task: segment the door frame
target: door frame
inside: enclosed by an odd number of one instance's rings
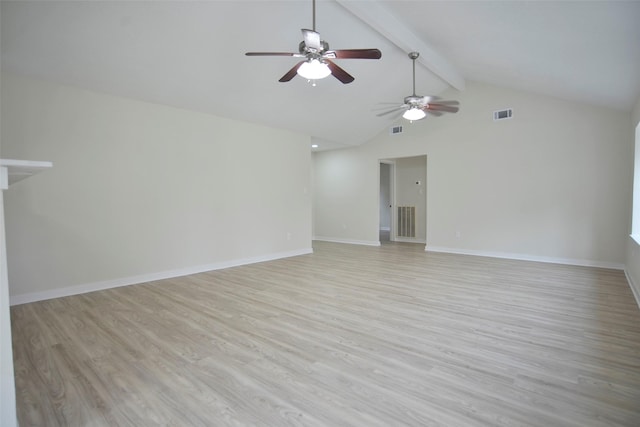
[[[396,204],[395,199],[395,161],[391,159],[380,159],[378,166],[378,185],[380,188],[381,182],[380,170],[383,163],[389,165],[389,204],[392,206],[389,206],[390,213],[389,236],[390,241],[395,241],[396,239],[395,232],[396,234],[396,227],[394,226],[396,219],[396,213],[394,208]],[[378,236],[380,229],[380,217],[381,199],[378,191]]]

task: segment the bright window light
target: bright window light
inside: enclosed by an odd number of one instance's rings
[[[640,245],[640,123],[638,123],[635,132],[635,147],[634,170],[634,174],[632,206],[632,233],[631,235],[636,242]]]

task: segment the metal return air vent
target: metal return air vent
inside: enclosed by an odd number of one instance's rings
[[[513,116],[513,110],[510,108],[506,109],[500,110],[493,112],[493,120],[496,121],[500,120],[511,119]]]

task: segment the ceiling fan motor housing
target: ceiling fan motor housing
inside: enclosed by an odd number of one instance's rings
[[[404,103],[412,107],[414,106],[418,106],[420,107],[424,105],[424,97],[415,95],[411,95],[404,98]]]
[[[329,49],[328,43],[323,40],[320,41],[321,45],[321,49],[317,50],[314,48],[307,46],[304,40],[299,43],[299,50],[300,54],[305,55],[309,55],[321,57],[323,53],[327,52]]]

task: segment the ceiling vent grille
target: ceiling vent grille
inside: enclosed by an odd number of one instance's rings
[[[390,135],[393,135],[398,134],[403,132],[403,127],[400,125],[396,126],[394,126],[390,128],[390,132],[389,130]]]
[[[513,110],[510,108],[507,109],[499,110],[493,112],[493,120],[496,121],[500,120],[511,119],[513,116]]]

